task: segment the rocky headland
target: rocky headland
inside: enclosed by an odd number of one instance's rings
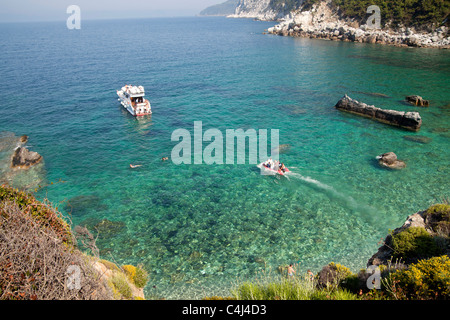
[[[292,36],[322,39],[340,41],[380,44],[408,47],[421,47],[450,48],[450,38],[448,34],[449,29],[445,26],[441,26],[436,28],[430,32],[419,31],[412,27],[401,26],[397,28],[374,29],[365,23],[358,22],[357,20],[346,18],[341,16],[336,8],[332,5],[331,0],[327,0],[312,6],[310,10],[293,13],[282,22],[267,30],[268,33],[285,36]]]
[[[411,23],[402,23],[390,20],[376,28],[368,21],[369,13],[358,17],[346,15],[339,6],[339,2],[335,0],[312,1],[308,0],[290,2],[286,1],[264,0],[240,0],[237,5],[234,13],[227,16],[231,18],[250,18],[267,21],[278,21],[279,24],[267,29],[268,33],[276,35],[311,38],[341,41],[380,44],[408,47],[417,47],[450,48],[449,28],[444,24],[438,24],[433,22],[423,23],[419,25]]]

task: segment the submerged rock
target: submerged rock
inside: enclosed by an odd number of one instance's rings
[[[336,109],[359,115],[388,124],[405,128],[409,130],[416,131],[420,129],[422,122],[419,112],[404,112],[393,110],[387,110],[375,107],[375,106],[366,104],[353,99],[346,95],[342,98],[341,98],[335,106]]]
[[[424,136],[403,136],[404,139],[407,140],[419,143],[426,144],[430,143],[432,139],[428,137]]]
[[[74,216],[81,216],[86,214],[89,212],[97,212],[107,210],[108,206],[102,203],[102,199],[96,195],[79,195],[68,200],[65,206],[65,210],[69,213]]]
[[[404,161],[398,160],[396,154],[392,152],[388,152],[376,157],[376,158],[381,166],[393,169],[401,169],[406,167],[406,163]]]
[[[99,234],[99,238],[108,238],[113,237],[118,233],[119,233],[125,229],[126,229],[126,225],[124,222],[120,221],[113,221],[106,219],[104,219],[95,225],[95,229],[97,230]]]
[[[426,100],[421,97],[421,96],[416,95],[406,96],[406,101],[416,106],[427,107],[429,106],[429,100]]]

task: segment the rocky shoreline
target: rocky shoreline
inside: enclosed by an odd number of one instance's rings
[[[340,41],[390,45],[402,47],[422,47],[450,49],[450,38],[448,34],[449,29],[445,26],[441,26],[429,32],[421,32],[411,27],[399,27],[395,29],[388,27],[384,29],[374,29],[367,25],[354,20],[340,17],[336,10],[331,6],[330,1],[324,1],[318,5],[314,5],[309,11],[293,12],[284,18],[283,21],[273,27],[267,29],[267,33],[283,36],[289,36]]]

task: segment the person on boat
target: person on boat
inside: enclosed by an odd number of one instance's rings
[[[271,165],[272,160],[270,157],[268,160],[263,163],[263,166],[270,169],[272,165],[272,163]]]
[[[284,164],[285,163],[281,163],[280,161],[279,165],[279,169],[283,172],[285,172],[286,168]]]
[[[278,160],[277,160],[273,162],[272,163],[272,167],[269,169],[275,170],[276,170],[276,169],[278,166]]]

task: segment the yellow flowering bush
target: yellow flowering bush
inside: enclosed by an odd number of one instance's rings
[[[435,257],[425,260],[421,260],[415,264],[412,264],[407,270],[399,270],[392,274],[392,279],[395,284],[396,288],[402,288],[396,291],[402,293],[401,298],[408,299],[450,299],[450,258],[444,254],[443,256]]]
[[[124,272],[127,276],[130,281],[136,285],[136,287],[141,288],[145,287],[146,284],[148,280],[148,274],[143,267],[139,265],[140,266],[136,267],[131,265],[123,265],[122,268]]]

